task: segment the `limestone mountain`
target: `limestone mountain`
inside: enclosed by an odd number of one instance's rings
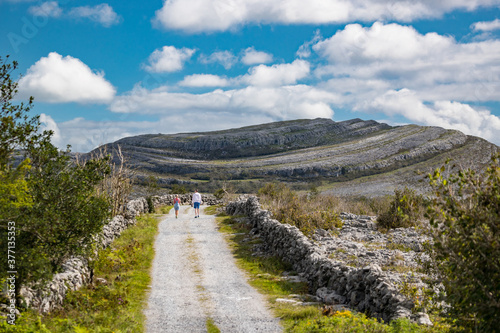
[[[212,190],[223,181],[233,185],[238,192],[253,191],[265,182],[276,180],[288,182],[298,188],[308,189],[312,183],[325,191],[334,191],[342,194],[373,195],[391,194],[395,188],[407,185],[425,191],[421,173],[427,173],[440,166],[449,158],[462,167],[471,167],[479,169],[489,162],[492,154],[499,151],[499,147],[485,140],[464,134],[458,131],[440,128],[411,125],[393,127],[386,124],[358,119],[337,122],[327,119],[286,121],[213,132],[170,134],[150,134],[124,138],[106,145],[107,151],[112,151],[119,146],[131,167],[141,175],[155,175],[165,184],[177,183],[192,184],[208,191]]]

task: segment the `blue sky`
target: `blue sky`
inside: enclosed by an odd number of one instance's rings
[[[500,0],[415,0],[409,1],[347,0],[178,0],[135,2],[115,1],[54,1],[0,0],[0,55],[19,62],[19,100],[35,96],[35,113],[40,115],[45,127],[54,131],[54,143],[63,148],[69,143],[74,151],[84,152],[122,137],[147,133],[172,133],[216,130],[283,120],[323,117],[339,121],[355,118],[372,119],[395,125],[411,123],[457,129],[500,145]]]

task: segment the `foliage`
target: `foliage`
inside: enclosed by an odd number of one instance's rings
[[[331,316],[326,316],[318,317],[302,321],[291,329],[290,332],[302,333],[323,332],[328,333],[332,332],[345,333],[402,333],[423,332],[426,328],[421,328],[417,325],[411,323],[407,320],[401,320],[393,321],[390,325],[386,325],[373,318],[368,318],[363,314],[355,314],[349,311],[345,310],[343,311],[337,311]]]
[[[91,160],[82,166],[72,163],[68,154],[61,152],[46,139],[35,146],[29,147],[28,151],[31,158],[31,169],[26,179],[28,191],[32,200],[32,205],[23,209],[22,213],[14,219],[18,233],[16,238],[17,279],[18,285],[50,277],[52,273],[57,272],[63,262],[71,256],[81,255],[88,256],[92,253],[91,245],[93,241],[92,236],[100,231],[109,216],[109,202],[106,197],[95,195],[95,187],[110,170],[106,160]]]
[[[0,132],[0,177],[2,181],[0,188],[0,247],[7,250],[7,223],[15,224],[15,253],[16,289],[17,296],[21,285],[49,277],[60,268],[62,261],[71,256],[91,253],[92,234],[100,231],[109,213],[109,203],[107,198],[95,193],[95,187],[109,171],[106,159],[88,160],[84,166],[73,163],[68,151],[61,152],[49,142],[53,133],[49,131],[40,132],[39,116],[30,117],[28,113],[32,107],[33,99],[27,104],[22,103],[15,105],[11,102],[17,91],[17,82],[12,80],[11,73],[17,66],[16,62],[9,64],[6,59],[0,68],[1,93]],[[0,267],[7,267],[7,255],[0,256]],[[7,270],[1,270],[0,281],[6,278]]]
[[[418,221],[422,218],[424,200],[422,196],[416,194],[415,190],[406,187],[402,190],[396,189],[394,198],[390,205],[389,209],[381,214],[378,218],[377,221],[380,227],[385,229],[404,228],[413,227],[418,225]]]
[[[145,318],[143,311],[147,298],[150,281],[149,273],[154,256],[154,239],[157,234],[159,219],[152,215],[145,215],[138,218],[136,224],[123,232],[119,238],[114,241],[110,248],[100,251],[95,267],[94,284],[76,291],[70,291],[62,308],[43,316],[31,311],[23,312],[14,326],[5,323],[5,332],[137,332],[143,332]],[[97,283],[97,278],[106,280],[106,283]],[[0,332],[4,328],[0,322]]]
[[[188,191],[185,186],[177,184],[173,184],[171,188],[170,192],[174,194],[187,194],[188,192]]]
[[[222,188],[219,189],[214,192],[214,194],[215,198],[220,200],[224,198],[224,196],[227,194],[226,191]]]
[[[17,92],[17,84],[11,77],[12,72],[17,69],[18,65],[16,61],[8,62],[9,55],[4,59],[0,58],[0,101],[1,105],[0,122],[0,222],[4,228],[4,224],[18,215],[21,208],[31,206],[31,199],[27,192],[27,184],[25,179],[26,173],[30,170],[29,159],[15,166],[12,162],[16,149],[23,147],[29,142],[38,139],[39,120],[38,116],[30,118],[28,114],[33,105],[32,97],[27,104],[21,103],[17,105],[11,102]]]
[[[152,196],[148,196],[144,199],[146,199],[146,202],[148,206],[148,213],[153,213],[155,210],[154,204]]]
[[[320,193],[320,192],[317,186],[313,185],[311,185],[309,190],[308,197],[311,199],[317,198]]]
[[[307,195],[300,196],[285,185],[281,183],[269,183],[259,190],[260,197],[265,206],[272,212],[274,217],[282,223],[286,223],[297,227],[306,234],[312,234],[317,229],[330,229],[342,227],[342,223],[338,215],[333,209],[331,198],[324,196],[311,197]]]
[[[438,277],[444,287],[445,293],[441,296],[452,307],[446,311],[457,326],[466,331],[483,332],[500,332],[500,260],[500,170],[499,155],[496,155],[485,172],[481,174],[469,169],[445,176],[445,166],[429,175],[430,183],[435,192],[435,196],[428,210],[430,221],[430,232],[434,245],[428,244],[427,251],[432,260],[428,262],[428,272]]]
[[[5,223],[7,221],[13,219],[19,214],[19,210],[24,207],[30,207],[32,204],[32,199],[28,193],[28,185],[25,177],[30,168],[29,160],[25,160],[17,168],[10,168],[6,166],[0,170],[0,216],[1,222]]]
[[[17,92],[17,82],[13,81],[11,75],[13,71],[17,69],[18,65],[16,61],[9,63],[8,61],[9,55],[4,59],[0,58],[0,101],[1,105],[0,122],[0,165],[3,168],[10,165],[11,159],[15,150],[24,146],[31,141],[37,141],[41,135],[38,131],[40,124],[38,115],[30,118],[28,114],[33,106],[33,100],[32,96],[27,104],[21,103],[17,105],[11,102]]]
[[[159,178],[157,176],[149,175],[146,180],[146,189],[149,196],[153,196],[158,195],[158,194],[160,190],[159,182]]]

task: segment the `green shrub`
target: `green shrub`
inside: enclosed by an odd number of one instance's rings
[[[363,314],[351,312],[347,311],[337,311],[331,316],[325,316],[299,321],[290,330],[290,332],[299,333],[318,333],[322,332],[327,333],[412,333],[435,332],[446,332],[446,327],[441,327],[441,330],[435,330],[431,328],[420,327],[406,319],[401,319],[393,321],[389,325],[381,323],[374,318],[368,318]]]
[[[214,196],[218,199],[220,200],[223,199],[226,194],[226,193],[225,189],[221,188],[219,189],[214,192]]]
[[[155,209],[153,201],[151,196],[148,196],[147,195],[146,200],[148,207],[148,213],[154,213],[155,211]]]
[[[333,208],[333,200],[329,197],[319,195],[312,198],[307,195],[300,196],[285,185],[281,183],[269,183],[259,190],[259,194],[264,206],[270,210],[275,218],[282,223],[286,223],[298,227],[304,234],[312,234],[318,228],[327,230],[341,227],[342,223],[338,215]]]
[[[418,226],[418,221],[422,216],[423,209],[422,209],[424,201],[422,196],[416,194],[416,192],[412,189],[406,187],[402,190],[395,190],[395,195],[393,201],[391,202],[388,210],[379,215],[377,221],[380,227],[386,229],[390,229],[404,227],[404,228]]]
[[[137,223],[126,230],[113,242],[112,246],[100,251],[97,259],[94,263],[94,283],[74,291],[69,290],[62,305],[49,313],[40,314],[34,310],[21,311],[16,321],[16,325],[11,325],[7,323],[4,317],[0,316],[0,332],[17,333],[47,333],[110,332],[144,332],[145,316],[143,310],[147,304],[147,300],[151,282],[150,271],[155,252],[154,247],[154,240],[158,230],[159,219],[153,215],[142,215],[137,218]],[[106,279],[106,283],[97,282],[97,278]]]
[[[68,151],[61,151],[51,143],[52,131],[41,131],[39,116],[30,117],[29,113],[32,107],[33,98],[26,104],[12,104],[19,84],[12,80],[11,73],[18,67],[16,62],[10,63],[0,57],[0,182],[0,247],[7,252],[8,245],[11,249],[11,258],[5,255],[0,258],[0,266],[4,268],[0,273],[0,284],[8,276],[6,267],[17,272],[15,287],[18,296],[21,285],[50,278],[52,274],[60,270],[62,263],[71,256],[88,256],[92,254],[93,235],[101,230],[110,214],[110,204],[108,196],[96,193],[96,187],[110,172],[109,157],[90,159],[83,163],[74,163]],[[24,161],[16,166],[14,156]],[[15,244],[15,251],[8,243]]]
[[[430,221],[429,230],[433,240],[433,245],[428,245],[427,252],[432,260],[427,264],[428,273],[437,276],[439,281],[443,284],[445,292],[441,296],[444,301],[451,306],[446,312],[460,330],[474,332],[500,332],[500,173],[499,156],[497,155],[485,173],[479,174],[470,169],[453,174],[448,177],[444,177],[445,166],[429,175],[431,185],[436,194],[428,210]]]
[[[173,184],[170,191],[173,194],[187,194],[188,192],[185,186],[177,184]]]

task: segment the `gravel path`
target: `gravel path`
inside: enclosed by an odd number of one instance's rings
[[[202,206],[200,218],[195,218],[193,209],[182,205],[178,219],[175,219],[174,210],[160,223],[158,236],[155,243],[156,252],[152,272],[152,284],[147,309],[145,313],[147,318],[146,329],[148,333],[165,332],[207,332],[206,321],[210,317],[221,332],[282,332],[278,319],[272,317],[263,296],[250,287],[245,276],[236,266],[233,257],[222,236],[217,230],[214,216],[204,215]]]

